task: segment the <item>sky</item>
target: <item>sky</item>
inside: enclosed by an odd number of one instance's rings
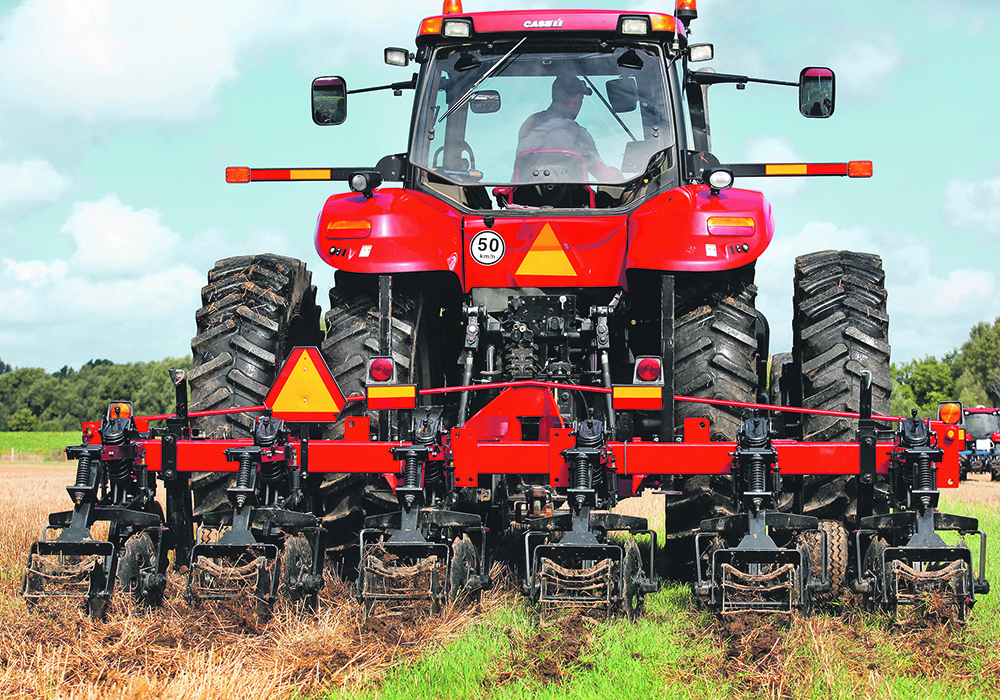
[[[412,69],[383,65],[383,46],[411,47],[421,18],[440,13],[441,0],[211,0],[0,0],[0,359],[16,367],[77,368],[89,360],[148,361],[189,354],[200,290],[214,261],[233,255],[268,251],[306,260],[323,301],[334,275],[312,249],[316,217],[328,195],[345,190],[341,182],[225,184],[225,166],[286,167],[372,166],[381,156],[406,150],[411,94],[371,93],[353,97],[346,125],[317,127],[309,114],[310,83],[318,75],[344,75],[352,89],[405,80]],[[771,352],[789,351],[794,256],[815,250],[842,249],[878,253],[886,268],[892,359],[897,362],[946,353],[965,341],[973,324],[1000,317],[1000,133],[996,126],[1000,103],[983,66],[1000,66],[1000,4],[990,0],[838,0],[834,2],[701,0],[690,40],[715,45],[714,70],[793,82],[804,66],[829,66],[837,75],[836,113],[828,120],[800,117],[794,88],[764,85],[711,87],[709,99],[714,153],[723,163],[874,161],[874,178],[746,179],[736,185],[763,191],[774,207],[775,237],[757,265],[758,305],[771,322]],[[464,0],[464,11],[584,7],[671,12],[673,2],[551,2]]]

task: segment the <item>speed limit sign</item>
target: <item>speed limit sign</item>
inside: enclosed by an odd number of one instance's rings
[[[480,232],[473,237],[470,246],[470,253],[473,260],[478,263],[485,266],[490,266],[496,264],[503,258],[505,251],[505,244],[503,239],[499,234],[494,231],[488,229]]]

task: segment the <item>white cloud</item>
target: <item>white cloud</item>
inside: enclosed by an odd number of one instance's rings
[[[158,210],[148,209],[136,210],[121,203],[114,193],[97,202],[76,203],[61,231],[72,236],[77,246],[71,260],[75,269],[85,273],[109,273],[131,275],[146,271],[155,263],[169,258],[182,238],[162,224]]]
[[[209,4],[196,0],[180,0],[167,4],[153,0],[27,0],[9,14],[0,31],[0,64],[5,66],[0,82],[6,100],[69,119],[132,118],[186,119],[212,112],[218,86],[236,76],[236,52],[250,29],[264,19],[266,3],[259,0],[218,0]]]
[[[0,211],[22,204],[55,201],[68,189],[71,180],[59,173],[51,163],[37,158],[17,163],[0,163]]]
[[[197,120],[218,111],[217,94],[223,85],[240,77],[239,62],[257,59],[276,45],[293,45],[298,55],[309,63],[340,63],[356,49],[365,49],[365,65],[371,64],[371,44],[396,36],[401,41],[412,39],[417,25],[412,12],[402,12],[397,2],[382,0],[348,6],[323,0],[175,0],[27,0],[10,12],[0,28],[0,92],[9,105],[25,106],[49,116],[65,120]],[[431,5],[424,14],[434,14],[440,6]]]
[[[892,38],[886,37],[877,43],[861,42],[845,47],[842,52],[831,59],[831,65],[835,67],[838,94],[842,95],[846,92],[853,96],[871,99],[877,99],[886,94],[890,80],[903,63],[903,54]]]
[[[948,181],[945,190],[944,215],[954,226],[981,229],[995,233],[1000,232],[1000,177],[979,181],[965,181],[953,179]]]
[[[768,318],[771,328],[771,353],[786,351],[791,348],[792,283],[795,257],[809,252],[827,250],[850,250],[877,254],[882,258],[888,293],[888,309],[890,316],[890,339],[894,360],[902,361],[930,354],[939,357],[964,342],[971,327],[979,321],[992,320],[1000,306],[1000,287],[993,272],[976,269],[941,270],[928,248],[917,238],[883,231],[860,228],[842,229],[831,223],[812,221],[794,236],[776,238],[758,262],[756,278],[760,292],[757,305]]]

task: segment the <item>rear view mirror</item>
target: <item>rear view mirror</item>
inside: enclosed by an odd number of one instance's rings
[[[614,113],[624,113],[633,111],[636,107],[638,99],[638,93],[636,81],[632,76],[607,81],[605,85],[609,102]]]
[[[799,81],[799,97],[800,113],[804,116],[811,118],[826,118],[832,115],[834,111],[835,93],[835,79],[833,71],[827,68],[808,67],[801,71]]]
[[[312,84],[312,109],[313,121],[320,125],[337,125],[345,122],[347,114],[347,93],[346,82],[342,77],[334,76],[332,77],[321,77],[314,80]]]
[[[476,114],[486,114],[498,112],[501,107],[501,98],[499,92],[495,90],[482,90],[473,94],[469,102],[471,111]]]

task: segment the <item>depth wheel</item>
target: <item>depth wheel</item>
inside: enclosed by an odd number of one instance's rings
[[[890,391],[887,298],[881,260],[877,255],[844,251],[824,251],[797,257],[795,268],[793,342],[793,359],[801,374],[802,408],[850,412],[859,412],[861,374],[865,371],[872,373],[872,411],[877,414],[888,413]],[[803,480],[804,514],[843,522],[849,529],[856,526],[858,480],[856,476],[805,476]],[[854,441],[857,424],[856,419],[819,415],[804,414],[802,418],[803,439],[807,441]],[[887,486],[881,477],[876,486],[875,513],[882,513],[888,510]]]
[[[261,405],[271,387],[284,360],[296,345],[319,345],[319,309],[315,303],[316,289],[311,283],[311,274],[301,261],[276,255],[264,254],[220,260],[208,274],[208,285],[202,289],[202,307],[196,314],[198,335],[192,339],[193,367],[188,377],[191,384],[191,410],[196,411]],[[226,490],[231,479],[217,473],[195,473],[192,482],[195,517],[229,505]],[[191,425],[210,438],[250,437],[255,417],[247,412],[194,418]]]

